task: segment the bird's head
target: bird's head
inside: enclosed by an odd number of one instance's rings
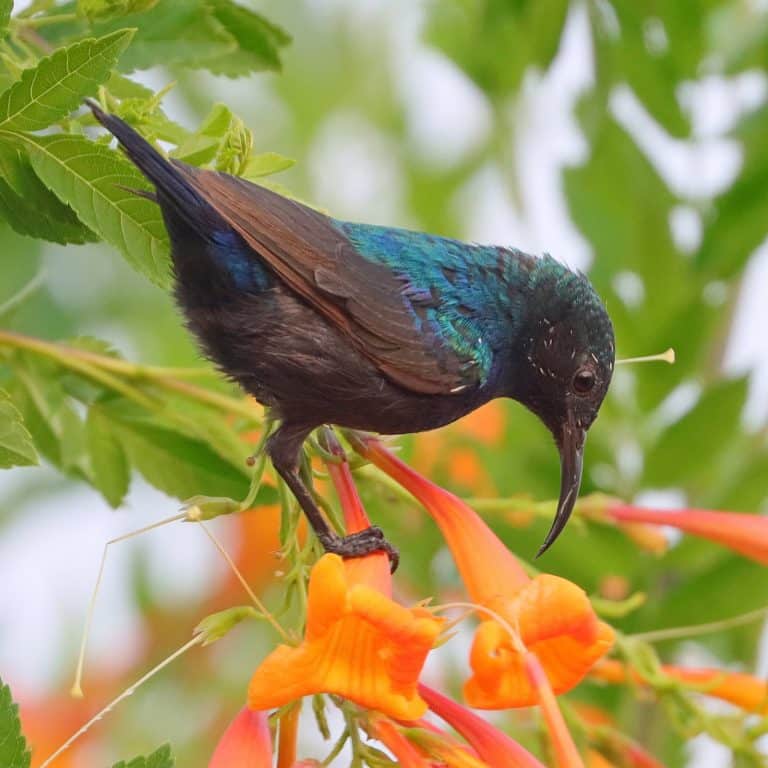
[[[584,444],[587,431],[596,418],[612,377],[615,361],[615,350],[613,326],[602,302],[586,277],[545,256],[538,261],[531,274],[526,316],[518,337],[516,359],[521,367],[515,371],[512,396],[534,412],[552,432],[561,456],[561,486],[557,512],[551,528],[539,551],[540,555],[552,544],[566,525],[576,501],[581,481]]]

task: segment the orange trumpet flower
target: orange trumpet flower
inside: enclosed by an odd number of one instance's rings
[[[422,607],[406,608],[393,602],[388,558],[383,552],[371,555],[346,561],[334,554],[326,554],[314,565],[309,582],[307,618],[304,640],[297,648],[281,644],[263,661],[252,677],[248,695],[249,707],[259,710],[278,707],[309,694],[334,693],[397,719],[412,720],[421,716],[427,709],[417,692],[417,681],[427,655],[439,635],[443,622]],[[353,484],[347,463],[328,463],[328,469],[339,493],[349,533],[367,527],[368,521]]]
[[[536,692],[526,672],[521,647],[533,651],[540,660],[556,694],[568,691],[581,681],[595,662],[605,654],[613,644],[614,632],[607,624],[598,620],[584,591],[570,581],[551,575],[541,575],[531,580],[520,563],[479,516],[461,500],[418,474],[388,451],[375,438],[352,434],[351,438],[356,450],[414,495],[423,505],[439,526],[472,600],[495,614],[480,624],[470,655],[470,663],[473,673],[464,690],[466,700],[471,706],[488,709],[527,706],[537,703]],[[518,637],[510,637],[510,627]]]
[[[652,509],[617,503],[608,505],[604,515],[610,520],[620,523],[641,523],[671,526],[690,534],[711,540],[730,548],[764,565],[768,565],[768,516],[754,514],[696,509],[668,510]]]
[[[768,715],[768,683],[749,674],[708,668],[687,668],[664,664],[661,669],[666,676],[691,686],[700,693],[726,701],[748,712],[764,715]],[[624,664],[616,660],[604,660],[592,670],[591,677],[611,683],[624,683],[630,681],[641,684],[648,683],[636,670],[631,670]]]

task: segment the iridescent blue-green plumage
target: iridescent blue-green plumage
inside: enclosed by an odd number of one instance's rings
[[[500,290],[500,285],[521,286],[527,282],[530,272],[530,258],[516,250],[490,246],[472,245],[451,239],[402,229],[339,221],[334,222],[364,258],[387,267],[403,284],[402,294],[407,298],[415,333],[423,333],[426,325],[459,356],[471,359],[477,369],[480,382],[485,382],[490,375],[495,355],[518,330],[523,319],[522,292],[513,290]]]
[[[117,137],[129,156],[153,185],[171,240],[177,299],[188,325],[209,357],[281,419],[281,426],[269,440],[268,450],[275,466],[296,495],[325,547],[343,554],[361,554],[383,544],[372,534],[345,543],[332,533],[298,472],[301,443],[313,428],[326,423],[390,434],[427,430],[449,423],[495,397],[512,397],[533,411],[550,429],[561,452],[563,477],[556,523],[545,544],[549,545],[567,520],[578,490],[585,433],[596,416],[612,375],[614,359],[613,330],[604,306],[587,279],[546,255],[537,258],[512,248],[474,245],[419,232],[340,221],[241,179],[167,160],[127,124],[91,105],[97,119]]]

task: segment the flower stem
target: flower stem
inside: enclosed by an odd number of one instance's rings
[[[724,630],[749,624],[762,619],[768,618],[768,607],[758,609],[723,620],[701,624],[670,628],[628,635],[628,639],[652,643],[666,640],[681,639],[718,632]]]

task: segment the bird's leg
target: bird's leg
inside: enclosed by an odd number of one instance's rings
[[[335,533],[330,527],[302,478],[299,469],[299,453],[303,443],[311,430],[304,425],[294,425],[285,422],[268,439],[266,449],[275,469],[288,486],[298,501],[323,548],[328,552],[334,553],[346,558],[360,557],[379,551],[385,551],[389,557],[393,572],[399,562],[399,555],[396,549],[386,541],[380,528],[372,526],[362,531],[343,537]]]

